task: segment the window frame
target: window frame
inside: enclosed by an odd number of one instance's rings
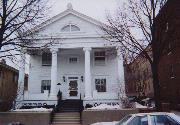
[[[106,55],[106,51],[104,50],[95,50],[93,53],[93,58],[94,66],[105,66],[106,64],[107,59]],[[100,58],[104,57],[104,63],[97,63],[95,58],[97,57],[101,57]],[[98,52],[101,53],[99,52],[104,52],[104,56],[96,56],[95,52],[96,54]]]
[[[129,125],[134,118],[139,117],[147,117],[148,125],[150,124],[151,125],[150,118],[149,120],[149,115],[145,115],[147,114],[143,115],[132,115],[134,116],[130,118],[126,123],[126,125]]]
[[[52,53],[48,52],[43,52],[41,58],[42,64],[41,62],[42,66],[51,66],[52,64]],[[46,62],[49,62],[47,60],[45,61],[45,59],[43,59],[43,55],[46,54],[46,59],[49,59],[50,59],[49,63]],[[44,61],[47,63],[43,63]],[[48,58],[48,56],[49,56],[49,57]]]
[[[149,122],[151,125],[156,125],[156,122],[155,124],[153,122],[152,124],[152,119],[150,118],[153,118],[155,116],[164,116],[168,119],[171,121],[175,121],[173,122],[180,124],[178,121],[177,121],[172,117],[168,115],[158,114],[159,115],[155,115],[151,114],[153,115],[149,115]],[[171,119],[169,119],[169,118],[170,118]]]
[[[76,32],[80,32],[82,30],[75,24],[70,24],[72,23],[65,25],[61,28],[61,32],[64,33],[69,33]],[[79,30],[72,30],[72,27],[74,26]],[[65,29],[64,31],[65,27],[69,27],[69,31],[65,31]]]
[[[79,57],[77,56],[69,56],[67,62],[68,60],[68,64],[78,64],[79,62]],[[77,58],[77,62],[70,62],[70,58]]]
[[[51,80],[41,80],[41,93],[44,93],[44,90],[48,90],[50,94],[50,91],[51,91]],[[42,86],[43,85],[43,81],[48,81],[47,83],[45,83],[46,85]],[[46,89],[43,88],[45,86],[46,87]],[[49,89],[48,89],[49,86]],[[50,84],[48,85],[48,84]],[[49,82],[49,83],[48,83]]]
[[[107,78],[105,77],[95,77],[94,80],[95,90],[99,93],[103,92],[107,92]],[[99,91],[98,92],[96,85],[97,87],[96,80],[98,80],[99,78],[100,82],[99,86],[102,86],[101,80],[105,80],[105,91],[101,91],[103,90]],[[100,88],[103,89],[103,87]]]

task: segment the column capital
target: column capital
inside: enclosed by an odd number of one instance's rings
[[[93,49],[90,47],[85,47],[84,46],[83,51],[91,51]]]
[[[58,52],[58,48],[50,48],[50,51],[53,53],[57,53]]]

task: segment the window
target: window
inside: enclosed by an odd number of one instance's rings
[[[105,65],[105,51],[98,51],[94,53],[94,61],[95,65]]]
[[[80,31],[80,28],[74,25],[70,24],[65,26],[60,30],[63,32],[69,32]]]
[[[76,57],[70,57],[69,59],[69,63],[74,64],[78,62],[78,58]]]
[[[126,116],[116,125],[122,125],[126,123],[132,116],[130,115]]]
[[[13,76],[13,82],[17,83],[18,81],[18,75],[14,73]]]
[[[162,115],[158,115],[154,116],[156,115],[152,116],[154,115],[150,116],[151,118],[152,125],[180,125],[179,123],[178,123],[174,120],[168,116]]]
[[[170,78],[173,79],[175,78],[174,69],[173,63],[171,66],[170,64]]]
[[[95,79],[95,84],[97,92],[106,92],[106,79]]]
[[[0,71],[0,79],[2,79],[3,75],[3,73],[4,72]]]
[[[41,93],[44,93],[44,90],[49,90],[49,94],[50,92],[51,84],[51,80],[42,80],[41,83]]]
[[[148,125],[148,120],[147,116],[137,116],[133,118],[127,125]]]
[[[52,58],[52,54],[50,53],[43,53],[42,56],[42,66],[51,66]]]

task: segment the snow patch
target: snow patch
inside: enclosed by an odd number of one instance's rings
[[[51,112],[53,109],[39,108],[34,108],[30,109],[18,109],[12,111],[19,112]]]
[[[105,110],[118,109],[122,109],[122,107],[121,106],[117,104],[118,105],[109,105],[105,104],[101,104],[95,107],[87,108],[89,110]]]
[[[146,106],[144,106],[136,102],[134,104],[134,108],[149,108]]]

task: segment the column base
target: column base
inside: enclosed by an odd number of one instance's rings
[[[86,96],[85,95],[84,100],[93,100],[93,97],[91,96]]]

